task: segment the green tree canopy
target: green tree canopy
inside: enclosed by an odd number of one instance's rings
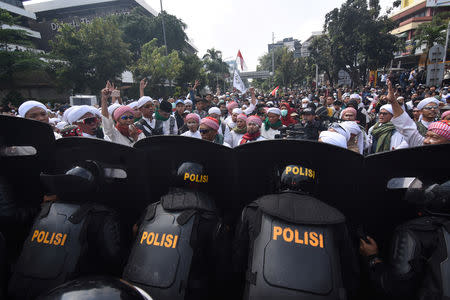
[[[62,24],[59,29],[54,41],[51,42],[52,52],[57,58],[62,60],[53,64],[58,81],[63,88],[73,89],[74,92],[85,92],[86,88],[89,88],[91,93],[95,93],[102,88],[107,80],[114,80],[123,72],[130,61],[131,53],[128,49],[129,45],[124,42],[122,38],[122,31],[119,30],[115,21],[108,19],[96,18],[89,24],[82,24],[79,30],[67,24]]]
[[[213,48],[207,50],[207,52],[202,58],[204,63],[206,75],[206,82],[210,89],[214,91],[217,86],[222,87],[226,84],[226,80],[229,76],[229,65],[222,60],[222,52]]]

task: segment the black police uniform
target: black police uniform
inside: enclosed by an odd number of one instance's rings
[[[436,216],[432,214],[409,221],[396,228],[392,242],[388,262],[377,262],[378,257],[372,256],[367,259],[369,270],[370,280],[377,292],[393,299],[415,299],[426,300],[431,299],[450,299],[450,214],[447,206],[447,213],[439,212]],[[423,199],[427,197],[436,199],[436,202],[430,201],[430,207],[436,203],[441,207],[449,202],[450,180],[441,186],[435,185],[429,188],[430,193],[422,195]],[[438,191],[443,187],[446,196]],[[448,199],[443,202],[443,198]]]
[[[233,262],[234,270],[241,280],[245,280],[244,299],[345,299],[353,294],[357,287],[356,277],[358,272],[354,253],[345,224],[345,217],[336,209],[302,192],[288,190],[279,194],[265,195],[244,208],[233,245],[234,255]]]
[[[141,221],[137,237],[123,274],[123,278],[145,290],[156,299],[208,299],[217,298],[215,277],[217,273],[214,267],[217,260],[218,249],[215,249],[215,241],[220,228],[220,223],[215,205],[212,199],[204,193],[183,187],[179,188],[171,188],[168,194],[164,195],[160,201],[147,207],[145,214]],[[197,172],[190,170],[189,174],[196,174],[197,181],[202,181],[203,176],[201,171]],[[187,170],[182,167],[183,171],[179,172],[180,177]]]
[[[83,203],[71,201],[67,202],[68,198],[61,197],[62,202],[47,202],[43,204],[41,212],[36,218],[31,231],[24,244],[21,254],[15,267],[8,288],[9,299],[33,299],[42,293],[78,276],[92,274],[101,274],[120,275],[124,253],[124,241],[118,217],[112,209],[89,201]]]

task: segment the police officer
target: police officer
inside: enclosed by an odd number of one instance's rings
[[[313,108],[308,107],[304,109],[303,108],[302,115],[302,122],[301,122],[304,127],[304,131],[305,133],[306,139],[311,140],[317,140],[319,136],[319,132],[325,130],[327,130],[325,126],[323,125],[321,121],[315,119],[315,112]]]
[[[214,248],[220,224],[215,203],[208,195],[201,191],[207,187],[209,180],[209,175],[200,164],[185,161],[178,169],[176,176],[175,187],[170,188],[168,194],[162,196],[160,201],[148,206],[141,221],[135,242],[123,274],[123,278],[145,290],[156,299],[208,299],[217,298],[214,278],[218,272],[213,268],[216,264],[218,249]]]
[[[418,188],[409,188],[406,193],[406,200],[420,206],[424,216],[405,223],[395,229],[388,261],[383,260],[379,255],[376,241],[370,237],[360,240],[360,252],[365,259],[366,265],[369,269],[370,281],[377,292],[382,294],[385,299],[387,295],[393,299],[450,299],[450,180],[441,185],[433,184],[426,189]]]
[[[280,192],[261,197],[244,208],[233,245],[235,255],[233,264],[236,276],[245,281],[244,299],[343,299],[350,298],[356,288],[356,276],[357,270],[351,245],[345,224],[345,218],[339,211],[308,194],[314,190],[318,175],[313,169],[295,165],[289,165],[284,168],[281,178]]]
[[[96,163],[91,161],[67,171],[65,175],[41,175],[41,179],[47,187],[57,195],[60,200],[55,202],[46,202],[42,205],[42,209],[36,218],[30,233],[25,242],[20,256],[13,272],[9,285],[9,299],[33,299],[44,292],[81,275],[96,274],[120,275],[123,264],[121,259],[124,255],[124,240],[122,236],[118,217],[113,210],[105,206],[98,204],[97,194],[98,188],[102,183],[102,175],[105,171]]]

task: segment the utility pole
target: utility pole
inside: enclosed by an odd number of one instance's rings
[[[274,75],[274,48],[275,50],[274,45],[274,32],[272,32],[272,51],[271,49],[272,55],[272,71]]]
[[[161,13],[162,25],[164,41],[165,48],[165,52],[166,56],[168,55],[167,44],[166,38],[165,25],[164,19],[163,12],[162,0],[160,0]]]
[[[445,74],[445,64],[447,56],[447,52],[449,37],[450,25],[450,21],[449,21],[446,34],[446,41],[444,51],[443,63],[444,67],[444,76]]]

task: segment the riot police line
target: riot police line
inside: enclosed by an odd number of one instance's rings
[[[330,145],[311,141],[279,140],[250,143],[233,149],[201,140],[177,136],[156,136],[139,141],[133,148],[100,140],[73,137],[55,141],[51,129],[47,124],[25,119],[2,116],[0,120],[1,234],[0,240],[2,295],[6,299],[87,299],[384,299],[448,299],[450,295],[450,245],[448,167],[450,145],[439,145],[392,151],[364,157],[356,153]],[[362,258],[357,252],[360,239],[367,240],[369,235],[380,245],[380,253]],[[18,128],[18,134],[9,128]]]

